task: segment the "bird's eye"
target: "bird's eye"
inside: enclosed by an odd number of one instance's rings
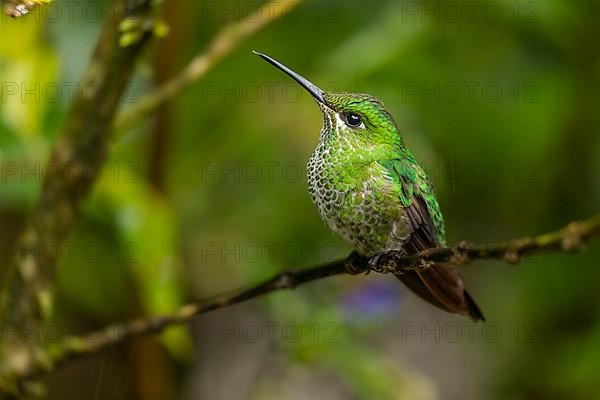
[[[345,120],[347,125],[351,127],[357,127],[361,125],[362,123],[360,116],[354,113],[350,113],[346,115]]]

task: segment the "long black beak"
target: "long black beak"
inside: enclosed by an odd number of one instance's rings
[[[272,58],[264,54],[259,52],[253,51],[254,54],[256,54],[268,62],[284,72],[295,80],[309,92],[319,103],[326,104],[324,97],[324,92],[310,81],[300,75],[283,64]]]

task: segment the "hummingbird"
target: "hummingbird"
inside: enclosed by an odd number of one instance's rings
[[[321,217],[332,231],[339,235],[354,248],[351,257],[367,259],[371,268],[376,269],[378,258],[392,250],[408,255],[445,245],[445,230],[443,217],[430,180],[404,142],[396,122],[381,100],[368,94],[341,92],[337,93],[324,91],[302,76],[278,61],[265,54],[253,52],[292,78],[312,95],[323,114],[323,125],[318,143],[308,162],[308,186],[311,197]],[[408,271],[395,275],[414,293],[434,306],[451,313],[470,316],[474,320],[485,320],[481,311],[473,299],[465,289],[463,280],[456,266],[448,262],[439,262],[422,271]]]

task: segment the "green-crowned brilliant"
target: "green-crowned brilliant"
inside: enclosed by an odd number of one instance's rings
[[[322,112],[324,120],[319,142],[308,163],[309,192],[322,218],[331,229],[352,245],[359,257],[369,258],[372,267],[377,268],[378,256],[390,249],[410,254],[445,245],[444,221],[430,181],[404,142],[395,121],[378,98],[366,94],[325,92],[306,79],[266,54],[256,53],[299,83],[314,97]],[[421,271],[411,271],[396,275],[402,282],[423,299],[445,311],[469,316],[475,320],[484,320],[483,314],[464,287],[463,280],[454,264],[443,262]]]

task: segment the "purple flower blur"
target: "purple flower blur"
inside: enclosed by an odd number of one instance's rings
[[[396,282],[385,279],[376,279],[367,281],[350,292],[342,301],[342,313],[351,321],[356,320],[357,316],[361,319],[377,319],[383,317],[390,316],[397,313],[402,303],[401,286]]]

